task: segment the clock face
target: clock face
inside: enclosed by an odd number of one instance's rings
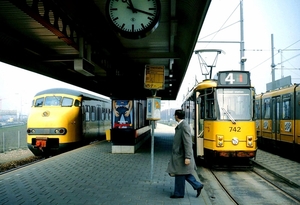
[[[111,23],[118,33],[120,35],[126,38],[135,39],[142,38],[148,35],[154,31],[157,27],[159,22],[160,12],[160,0],[108,0],[106,6],[106,10],[108,18]]]

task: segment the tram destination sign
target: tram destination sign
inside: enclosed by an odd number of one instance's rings
[[[247,71],[220,71],[218,74],[218,85],[223,86],[249,86],[251,85],[250,80],[250,73]]]
[[[144,88],[146,89],[150,89],[157,90],[164,89],[164,71],[165,67],[160,65],[147,65],[145,66],[144,79]]]

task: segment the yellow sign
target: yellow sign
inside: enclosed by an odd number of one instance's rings
[[[164,89],[164,66],[154,65],[147,65],[145,66],[144,81],[144,88],[147,89]]]

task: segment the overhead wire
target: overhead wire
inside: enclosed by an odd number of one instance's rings
[[[240,22],[240,21],[235,22],[225,27],[224,26],[231,17],[236,11],[239,8],[240,4],[239,2],[238,4],[228,17],[222,25],[218,30],[199,39],[197,40],[200,41],[212,35],[215,35],[208,41],[212,41],[216,36],[219,32],[236,24]],[[271,56],[257,65],[250,69],[249,70],[249,71],[253,70],[261,65],[272,58],[272,56]],[[287,49],[300,41],[300,40],[297,41],[288,46],[284,49],[281,50],[283,50]],[[300,54],[297,55],[291,58],[284,61],[285,62],[294,58],[300,55]],[[207,43],[205,47],[206,47],[211,43]],[[274,56],[278,55],[278,53],[277,52]]]
[[[272,56],[268,58],[257,65],[250,69],[248,70],[250,71],[254,70],[256,68],[272,58]],[[297,40],[297,41],[288,46],[284,49],[281,50],[285,50],[299,42],[300,40]],[[289,60],[300,55],[300,54],[299,54],[295,56],[289,59]],[[280,53],[276,53],[276,54],[273,55],[275,56],[279,54]],[[288,60],[284,61],[285,62]]]
[[[235,12],[240,5],[240,2],[225,21],[220,28],[221,29],[219,29],[211,34],[208,35],[200,39],[199,40],[203,39],[214,34],[215,34],[211,39],[210,41],[212,41],[218,33],[222,30],[224,30],[224,29],[229,27],[241,21],[238,21],[230,25],[225,27],[226,28],[223,28],[224,26],[231,17]],[[207,47],[209,43],[206,43],[208,44],[204,47]]]

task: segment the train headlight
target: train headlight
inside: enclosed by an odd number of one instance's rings
[[[27,133],[30,134],[31,133],[35,133],[35,130],[33,129],[27,129]]]
[[[65,134],[66,132],[67,131],[63,128],[58,128],[60,129],[55,129],[55,134]]]
[[[247,136],[247,147],[253,147],[253,136]]]
[[[219,147],[223,147],[224,145],[224,139],[223,141],[224,136],[220,135],[217,135],[217,142],[216,146]]]
[[[232,144],[235,145],[237,145],[239,142],[238,138],[236,137],[235,136],[232,140]]]

